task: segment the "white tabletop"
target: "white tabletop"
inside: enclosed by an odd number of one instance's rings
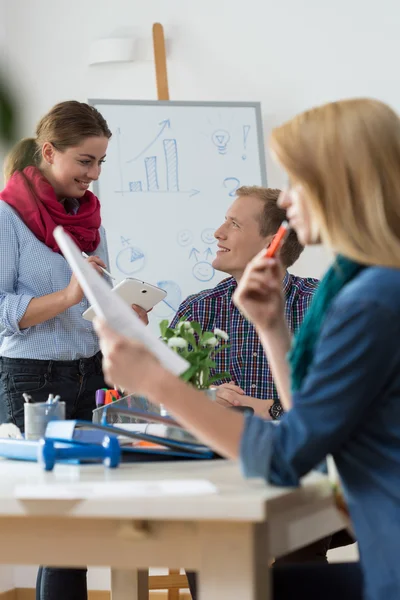
[[[123,464],[117,469],[109,469],[99,465],[56,465],[54,471],[47,473],[36,463],[0,460],[0,516],[39,515],[43,516],[104,517],[146,519],[244,521],[260,522],[266,520],[269,503],[278,498],[280,504],[296,506],[313,498],[331,498],[331,490],[327,478],[315,472],[303,479],[301,489],[272,487],[261,480],[245,480],[242,476],[238,465],[234,462],[222,460],[161,463]],[[162,480],[199,480],[211,482],[216,488],[216,493],[180,496],[161,495],[145,497],[130,496],[126,492],[120,497],[109,498],[97,497],[66,499],[24,499],[17,497],[20,486],[55,485],[64,490],[83,483],[88,485],[105,483],[119,487],[125,482],[136,482],[138,486],[146,482],[158,482]]]

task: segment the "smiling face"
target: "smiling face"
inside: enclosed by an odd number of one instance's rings
[[[63,151],[59,151],[53,144],[47,142],[43,145],[42,152],[42,166],[41,170],[52,186],[58,198],[61,200],[65,198],[79,198],[83,196],[92,182],[98,179],[101,172],[101,167],[104,161],[108,144],[108,138],[104,136],[94,136],[85,138],[78,146],[70,147]]]
[[[264,203],[258,197],[250,196],[238,196],[227,212],[225,221],[215,232],[215,236],[218,242],[218,251],[212,265],[215,269],[228,273],[238,281],[241,277],[249,261],[260,251],[270,243],[272,236],[262,236],[260,232],[260,221]]]

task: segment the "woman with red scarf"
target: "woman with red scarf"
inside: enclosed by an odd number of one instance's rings
[[[61,224],[83,252],[87,253],[94,268],[109,267],[105,232],[101,225],[100,204],[98,198],[87,189],[100,175],[111,133],[104,118],[95,108],[83,103],[71,101],[57,104],[38,124],[35,138],[20,141],[8,156],[5,169],[6,187],[0,194],[0,422],[11,422],[23,429],[24,421],[23,392],[31,395],[34,402],[44,402],[50,393],[59,394],[65,402],[67,418],[91,420],[95,402],[95,390],[105,386],[101,367],[98,340],[91,324],[82,318],[82,314],[88,307],[88,303],[67,262],[62,255],[53,236],[53,229]],[[59,600],[63,598],[86,598],[86,570],[46,569],[38,577],[38,593],[40,598]]]

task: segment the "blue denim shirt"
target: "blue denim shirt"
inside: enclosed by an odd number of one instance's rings
[[[55,317],[37,325],[23,329],[19,329],[19,323],[32,299],[65,289],[69,283],[72,272],[66,260],[61,254],[54,252],[38,239],[9,205],[0,200],[0,355],[5,357],[50,360],[74,360],[94,356],[99,350],[99,342],[91,322],[84,320],[82,314],[90,305],[85,297],[77,304],[69,308]],[[98,255],[108,267],[108,253],[105,232],[102,226],[100,232],[100,243],[94,254]]]
[[[261,476],[274,485],[297,486],[301,477],[311,470],[329,454],[333,455],[342,481],[358,542],[365,583],[365,599],[370,600],[399,600],[400,596],[400,284],[400,270],[380,267],[371,267],[365,269],[340,292],[328,313],[322,327],[313,363],[300,391],[293,395],[293,408],[282,418],[279,428],[256,417],[247,418],[241,444],[241,459],[245,476]]]

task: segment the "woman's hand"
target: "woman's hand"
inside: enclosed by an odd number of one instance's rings
[[[71,307],[77,304],[83,299],[84,294],[82,289],[74,273],[73,273],[71,277],[70,281],[68,285],[65,289],[67,296],[68,303]],[[101,268],[106,268],[105,263],[97,256],[91,256],[86,259],[99,273],[99,274],[103,275]]]
[[[148,314],[152,309],[148,311],[133,303],[132,308],[136,313],[144,325],[148,325],[149,321]]]
[[[95,329],[100,339],[100,346],[103,356],[103,372],[106,380],[109,384],[125,390],[130,393],[136,393],[147,395],[149,387],[154,377],[156,369],[162,369],[156,358],[146,348],[143,344],[134,341],[118,334],[108,327],[106,323],[96,318],[94,322]]]
[[[284,320],[284,306],[285,304],[282,283],[284,275],[284,270],[278,259],[265,257],[265,249],[263,249],[247,266],[235,292],[233,299],[235,304],[248,321],[249,321],[258,329],[269,330],[281,325]]]

